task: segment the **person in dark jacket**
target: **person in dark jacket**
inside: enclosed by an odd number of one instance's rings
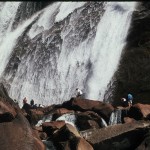
[[[31,124],[31,114],[30,109],[32,109],[31,105],[27,103],[27,101],[26,96],[23,100],[23,105],[22,109],[24,109],[27,114],[26,117]]]
[[[38,108],[37,107],[34,103],[34,102],[33,98],[30,102],[31,107],[34,109]]]

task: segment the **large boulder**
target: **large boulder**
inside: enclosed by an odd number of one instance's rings
[[[80,112],[76,113],[76,124],[78,128],[80,131],[95,128],[99,128],[104,127],[102,120],[102,118],[96,113],[92,111],[87,111],[85,112]]]
[[[7,122],[11,121],[16,117],[17,113],[17,112],[21,112],[19,108],[9,96],[5,88],[4,87],[4,86],[1,82],[0,84],[0,122]]]
[[[143,141],[142,142],[135,150],[149,150],[150,148],[150,129],[145,136]]]
[[[146,104],[142,104],[138,103],[134,105],[130,108],[128,115],[129,114],[130,117],[136,119],[136,120],[140,120],[148,117],[150,113],[150,105]]]
[[[56,119],[64,114],[70,113],[74,113],[74,110],[69,110],[65,108],[57,108],[54,112],[52,118],[52,120],[56,120]]]
[[[66,125],[57,130],[56,131],[54,134],[53,138],[54,144],[57,148],[57,149],[62,150],[93,150],[93,148],[86,140],[82,138],[76,128],[71,125],[67,123],[68,124],[64,124]]]
[[[38,124],[36,123],[44,117],[44,112],[42,110],[38,109],[31,109],[30,111],[31,119],[31,123],[35,125],[36,124]]]
[[[50,137],[53,135],[55,131],[59,129],[65,125],[65,121],[53,121],[51,122],[45,122],[42,124],[42,128],[45,133]]]
[[[18,105],[14,103],[14,101],[9,97],[7,92],[3,85],[1,83],[0,85],[0,136],[0,149],[5,150],[32,150],[30,149],[37,150],[45,150],[45,146],[44,145],[37,134],[32,130],[31,126],[28,121],[24,116]]]
[[[30,149],[37,150],[45,150],[45,146],[44,145],[40,139],[33,131],[29,123],[25,117],[21,114],[17,114],[16,118],[12,121],[8,123],[0,123],[0,143],[0,149],[5,150],[32,150]]]
[[[149,129],[148,128],[150,124],[150,122],[142,121],[137,121],[135,122],[122,124],[112,125],[114,126],[109,126],[106,128],[83,131],[79,133],[94,147],[94,150],[98,150],[103,149],[108,150],[112,149],[111,150],[117,149],[119,150],[121,149],[126,150],[130,149],[131,150],[137,148],[144,138]]]
[[[85,139],[81,138],[76,138],[76,137],[72,139],[67,141],[68,142],[62,143],[58,143],[59,145],[59,150],[95,150],[93,148]]]
[[[63,103],[62,106],[68,109],[71,109],[77,111],[93,111],[97,113],[105,119],[108,124],[109,120],[111,114],[114,110],[114,107],[110,104],[99,101],[90,100],[86,99],[76,98],[71,98],[71,100]]]
[[[69,140],[73,138],[74,137],[81,137],[79,133],[75,127],[70,124],[66,123],[65,125],[58,130],[55,130],[57,131],[53,134],[54,140],[54,141],[59,142],[61,142]]]

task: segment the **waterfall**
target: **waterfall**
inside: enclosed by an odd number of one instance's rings
[[[120,123],[122,123],[122,110],[116,109],[116,110],[112,112],[111,117],[110,115],[109,125],[114,125]]]
[[[92,74],[90,80],[89,78],[88,87],[88,97],[92,99],[99,99],[103,100],[106,89],[107,91],[107,86],[113,76],[115,71],[116,71],[120,58],[122,50],[125,45],[125,39],[127,35],[130,24],[132,14],[132,10],[133,12],[135,6],[135,2],[130,3],[126,2],[111,2],[106,5],[106,10],[101,20],[98,25],[97,30],[96,36],[94,42],[91,55],[91,61],[93,65]]]
[[[8,32],[8,35],[11,30],[12,26],[12,24],[13,22],[18,8],[20,4],[20,2],[6,2],[8,3],[1,2],[0,5],[0,13],[1,11],[0,16],[0,45]]]
[[[34,99],[36,103],[41,103],[45,105],[56,103],[60,103],[71,98],[73,95],[77,87],[84,90],[83,91],[88,99],[99,99],[103,100],[103,97],[108,84],[117,68],[122,50],[125,44],[125,40],[130,23],[131,18],[136,2],[56,2],[52,3],[54,4],[49,5],[18,25],[16,29],[12,31],[7,31],[6,36],[3,36],[3,41],[0,45],[1,54],[0,58],[1,70],[0,68],[1,79],[5,81],[9,84],[8,91],[11,98],[20,100],[26,97],[29,99]],[[15,5],[12,17],[20,14],[16,14],[19,3],[15,3]],[[0,10],[1,12],[4,4],[0,3]],[[5,32],[7,30],[3,27],[2,27]],[[2,30],[0,30],[0,34],[2,34]],[[22,40],[18,40],[19,37]],[[20,60],[16,62],[15,60]]]

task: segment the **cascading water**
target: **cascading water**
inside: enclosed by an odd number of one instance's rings
[[[0,2],[0,13],[1,11],[0,16],[0,45],[8,32],[8,35],[11,30],[12,26],[12,24],[13,22],[18,8],[20,4],[20,2],[14,2],[16,3],[10,2],[6,3],[2,2],[1,4]]]
[[[136,2],[111,2],[107,3],[99,2],[57,2],[40,11],[35,15],[27,20],[15,30],[11,33],[15,36],[10,37],[12,45],[8,49],[6,45],[10,39],[8,36],[0,46],[1,56],[0,61],[2,65],[1,70],[1,78],[10,84],[10,88],[8,89],[9,95],[13,98],[20,100],[25,96],[30,99],[35,99],[36,103],[50,104],[55,103],[61,103],[62,101],[70,99],[75,91],[76,87],[83,89],[86,94],[86,97],[90,99],[102,99],[108,84],[117,68],[123,46],[125,45],[125,39],[130,23],[132,12],[135,6]],[[17,68],[15,71],[11,66],[15,65],[15,62],[11,61],[9,63],[10,56],[19,59],[19,63],[17,64]],[[33,23],[27,31],[26,35],[18,43],[17,39],[31,23]],[[36,22],[35,19],[38,14],[40,15]],[[20,49],[19,53],[16,57],[16,52]],[[104,10],[104,5],[107,4],[105,8],[107,10]],[[4,52],[6,56],[4,57]]]
[[[115,109],[114,113],[113,111],[110,117],[109,124],[110,125],[114,125],[120,123],[122,123],[122,110],[117,109],[116,111]]]
[[[94,99],[99,99],[103,100],[105,92],[107,88],[107,86],[113,76],[115,71],[116,71],[121,54],[123,48],[125,44],[125,39],[127,35],[130,24],[132,12],[134,10],[135,4],[134,2],[130,3],[118,2],[111,2],[106,5],[106,10],[97,28],[97,31],[95,39],[93,45],[91,56],[91,62],[93,63],[92,74],[90,80],[89,78],[88,87],[88,97]]]

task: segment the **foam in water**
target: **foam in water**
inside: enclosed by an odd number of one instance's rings
[[[91,99],[98,99],[103,100],[104,95],[107,88],[107,86],[117,68],[120,58],[122,50],[125,45],[125,39],[127,35],[132,15],[132,10],[133,12],[136,3],[134,2],[129,3],[127,2],[111,2],[106,5],[106,10],[97,28],[96,36],[94,42],[92,51],[91,56],[91,61],[93,65],[93,71],[90,79],[88,83],[88,92],[89,90],[87,97]]]

